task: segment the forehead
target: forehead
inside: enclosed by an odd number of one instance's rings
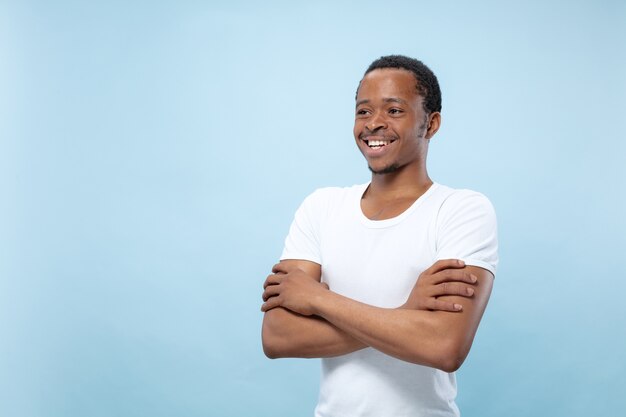
[[[417,81],[414,75],[409,71],[404,69],[387,68],[383,69],[377,69],[372,71],[365,75],[360,84],[357,96],[357,101],[367,99],[372,100],[378,98],[388,98],[392,97],[401,98],[407,101],[411,101],[417,99],[421,99],[417,91]]]

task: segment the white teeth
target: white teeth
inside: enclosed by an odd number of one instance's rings
[[[385,146],[387,145],[391,142],[387,140],[371,140],[367,142],[370,147],[374,147]]]

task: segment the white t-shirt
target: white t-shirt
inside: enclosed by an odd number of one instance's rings
[[[496,216],[491,203],[482,194],[467,190],[456,190],[435,183],[403,213],[389,220],[372,221],[362,213],[360,202],[368,184],[342,188],[323,188],[308,196],[297,211],[286,240],[281,259],[301,259],[321,264],[321,278],[334,292],[377,307],[396,308],[405,302],[419,275],[439,259],[462,259],[467,264],[487,269],[495,275],[498,260]],[[342,356],[322,359],[322,374],[319,401],[315,411],[316,417],[378,417],[459,416],[455,402],[456,390],[455,374],[399,360],[374,349],[367,348]]]

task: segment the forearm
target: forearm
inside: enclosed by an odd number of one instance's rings
[[[289,357],[312,358],[337,356],[353,352],[367,346],[320,317],[299,315],[283,308],[278,307],[266,312],[263,321],[262,336],[263,348],[266,355],[271,358]]]
[[[280,264],[273,268],[274,274],[269,276],[264,286],[262,311],[266,312],[263,329],[263,344],[266,355],[270,357],[322,357],[342,355],[369,346],[387,354],[403,360],[440,369],[449,372],[456,370],[466,357],[489,297],[493,280],[491,273],[480,268],[468,266],[462,270],[471,273],[473,280],[472,297],[463,299],[459,296],[443,296],[439,298],[451,304],[463,304],[463,308],[452,311],[415,310],[406,303],[405,308],[389,309],[371,306],[335,293],[297,267]],[[439,261],[432,267],[442,269]],[[412,292],[409,299],[417,295]]]
[[[459,313],[451,313],[413,310],[407,309],[392,309],[380,308],[361,303],[329,291],[316,304],[316,313],[349,335],[369,346],[389,355],[403,360],[452,372],[457,369],[465,355],[458,349],[459,345],[454,336],[455,332],[451,324],[444,320],[440,320],[441,315]]]

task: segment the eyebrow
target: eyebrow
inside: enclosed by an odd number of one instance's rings
[[[391,97],[383,99],[383,102],[388,103],[393,103],[406,104],[406,101],[402,99],[395,97]],[[356,103],[356,107],[357,107],[363,104],[367,104],[370,103],[370,99],[363,99],[365,100],[361,100]]]

